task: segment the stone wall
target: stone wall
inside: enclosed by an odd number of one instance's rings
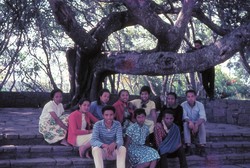
[[[39,107],[43,107],[50,99],[50,93],[42,92],[0,92],[0,107],[16,107],[20,108],[31,107],[37,108]],[[63,96],[63,103],[69,102],[70,98],[70,96],[68,93],[64,93]]]
[[[221,99],[217,99],[213,101],[210,101],[206,99],[197,99],[205,105],[206,112],[208,121],[218,123],[235,124],[245,126],[250,126],[250,100],[233,100]],[[16,107],[20,108],[29,107],[35,107],[33,108],[43,107],[45,103],[50,100],[50,93],[23,92],[18,93],[16,92],[0,92],[0,108],[9,107]],[[70,96],[67,92],[63,95],[64,103],[70,102]],[[151,97],[156,103],[157,108],[159,109],[161,105],[160,106],[160,101],[159,97]],[[117,95],[111,95],[111,99],[110,102],[111,104],[115,102],[117,98]],[[186,98],[180,98],[179,103],[183,102]],[[131,99],[138,98],[138,96],[131,96]]]

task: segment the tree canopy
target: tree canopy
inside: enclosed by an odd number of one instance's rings
[[[124,0],[118,1],[102,0],[86,1],[64,0],[32,1],[28,0],[22,0],[21,5],[17,5],[17,1],[6,0],[1,6],[2,10],[10,12],[1,17],[1,23],[6,30],[1,36],[5,37],[1,44],[0,52],[11,52],[4,49],[9,40],[8,35],[15,34],[15,37],[21,36],[15,43],[23,44],[31,39],[28,35],[29,30],[39,34],[36,39],[29,42],[34,45],[29,45],[28,51],[32,53],[32,48],[36,45],[40,45],[46,57],[42,67],[50,79],[53,86],[58,87],[53,79],[53,74],[49,62],[55,54],[55,48],[65,51],[67,50],[66,56],[70,80],[70,85],[72,96],[72,104],[74,104],[83,96],[93,99],[97,96],[97,92],[101,89],[103,80],[108,76],[114,74],[153,75],[167,75],[201,71],[221,63],[239,53],[246,68],[249,69],[248,61],[250,38],[250,3],[246,1],[226,0],[211,1],[207,0],[171,0],[167,1],[155,0]],[[116,43],[122,43],[121,38],[110,38],[118,32],[123,32],[122,38],[138,38],[139,34],[132,36],[124,31],[128,28],[135,29],[139,27],[142,30],[147,32],[148,41],[156,45],[134,50],[127,48],[124,50],[116,46],[112,46],[110,41],[112,40]],[[202,49],[191,53],[186,53],[185,49],[192,46],[192,41],[199,38],[209,45]],[[42,60],[33,51],[33,55],[37,63]],[[210,37],[203,36],[202,31],[207,31]],[[62,46],[61,40],[68,42],[68,46]],[[66,41],[65,32],[72,41]],[[60,58],[55,56],[56,60],[60,66]],[[13,54],[18,53],[17,50],[12,49]],[[10,26],[7,31],[8,23]],[[63,69],[59,72],[63,73]],[[69,46],[73,43],[74,46]]]

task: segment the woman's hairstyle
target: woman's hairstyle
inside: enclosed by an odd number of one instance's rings
[[[84,104],[83,103],[83,102],[88,101],[89,103],[92,102],[88,99],[86,98],[81,98],[78,103],[80,105]]]
[[[186,91],[186,95],[189,93],[193,93],[195,96],[197,94],[195,90],[191,89]]]
[[[58,92],[61,92],[63,94],[62,90],[58,89],[53,89],[55,90],[52,90],[50,94],[50,98],[53,99],[55,94]]]
[[[142,86],[140,90],[140,95],[142,92],[146,92],[144,91],[148,92],[149,95],[151,92],[151,90],[149,86]]]
[[[140,108],[138,110],[137,108],[134,112],[134,116],[135,118],[139,115],[144,114],[146,117],[146,113],[144,109]]]
[[[108,110],[112,110],[115,114],[115,108],[113,106],[109,105],[105,106],[102,108],[102,113],[103,115],[105,111]]]
[[[108,92],[110,95],[110,91],[107,89],[104,89],[100,90],[100,91],[98,95],[97,104],[100,105],[102,104],[100,98],[103,94],[103,93]]]
[[[170,92],[166,94],[168,95],[167,96],[171,95],[175,97],[176,100],[177,98],[177,94],[174,92]]]
[[[125,89],[123,89],[119,91],[118,96],[120,98],[122,92],[127,92],[129,96],[129,91]]]

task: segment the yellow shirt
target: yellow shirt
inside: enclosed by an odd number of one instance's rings
[[[154,101],[149,100],[148,103],[147,103],[145,108],[143,108],[145,111],[147,116],[150,115],[150,111],[153,109],[157,109],[156,108]],[[141,104],[142,100],[140,99],[136,99],[131,101],[130,102],[137,108],[135,109],[142,108]]]

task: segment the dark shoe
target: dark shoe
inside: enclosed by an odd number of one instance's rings
[[[200,152],[200,156],[202,157],[206,157],[207,155],[206,150],[205,152],[205,147],[201,147]]]
[[[188,156],[192,155],[192,150],[190,146],[186,146],[185,152],[186,156]]]

